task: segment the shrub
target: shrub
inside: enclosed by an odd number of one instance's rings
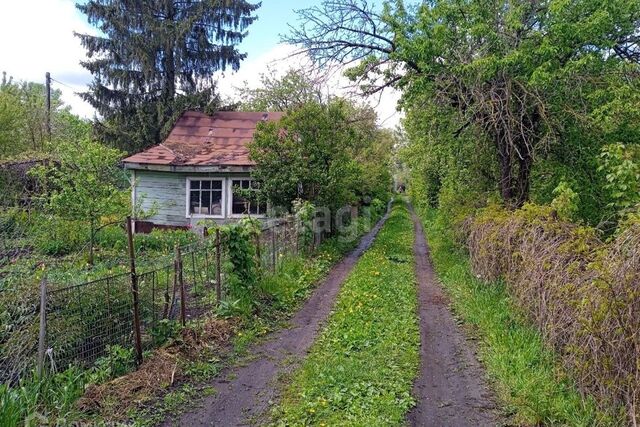
[[[511,213],[496,207],[487,208],[474,219],[468,241],[473,271],[483,279],[490,280],[502,277],[506,280],[509,292],[527,316],[541,331],[546,342],[558,352],[569,371],[573,373],[582,392],[597,397],[603,410],[613,407],[625,407],[629,422],[637,422],[640,415],[640,338],[637,332],[640,328],[640,223],[630,222],[626,229],[608,243],[602,242],[593,228],[580,226],[559,220],[556,211],[550,207],[526,205],[521,209]]]

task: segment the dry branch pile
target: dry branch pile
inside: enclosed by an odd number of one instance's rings
[[[511,295],[542,333],[546,343],[553,347],[560,356],[568,370],[572,372],[582,392],[596,397],[603,409],[624,406],[630,424],[635,425],[640,421],[640,223],[630,224],[612,240],[606,243],[598,239],[594,229],[564,222],[557,219],[551,208],[528,205],[518,211],[509,212],[493,207],[485,209],[472,223],[468,242],[473,271],[487,281],[504,277]]]
[[[86,390],[84,395],[76,404],[80,411],[89,414],[99,414],[113,421],[122,421],[126,420],[131,409],[148,402],[166,393],[170,387],[188,378],[184,368],[191,362],[208,359],[212,354],[221,355],[224,351],[237,327],[237,322],[233,320],[220,319],[213,317],[207,317],[203,324],[193,328],[189,327],[182,330],[179,337],[174,340],[168,345],[157,350],[135,371],[102,384],[89,386]]]

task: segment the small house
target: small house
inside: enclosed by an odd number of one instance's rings
[[[284,114],[280,112],[244,112],[220,111],[210,116],[200,112],[188,111],[180,117],[164,142],[123,160],[125,168],[131,171],[133,206],[138,206],[154,215],[144,221],[137,221],[135,225],[138,232],[145,232],[155,227],[166,228],[183,228],[194,226],[203,219],[211,219],[223,223],[249,214],[253,217],[264,217],[268,207],[263,203],[252,202],[243,198],[238,189],[251,189],[254,185],[251,179],[251,172],[255,165],[249,158],[248,144],[252,139],[258,123],[262,121],[278,121]]]

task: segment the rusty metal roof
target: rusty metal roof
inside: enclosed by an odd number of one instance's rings
[[[210,116],[200,112],[188,111],[179,118],[165,141],[142,152],[133,155],[124,159],[123,163],[130,163],[152,165],[201,166],[250,166],[255,164],[249,158],[249,151],[247,145],[252,139],[258,123],[262,121],[278,120],[285,114],[281,112],[217,112]]]

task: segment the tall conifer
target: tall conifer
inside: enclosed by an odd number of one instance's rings
[[[219,101],[212,76],[216,71],[230,68],[236,71],[247,54],[238,51],[238,45],[247,34],[246,29],[256,19],[253,13],[261,5],[243,0],[92,0],[76,6],[99,31],[98,34],[76,34],[87,51],[88,60],[81,64],[95,76],[88,92],[81,94],[95,108],[99,116],[94,126],[98,137],[109,144],[131,152],[159,143],[178,115],[187,109],[211,110],[217,107]]]

